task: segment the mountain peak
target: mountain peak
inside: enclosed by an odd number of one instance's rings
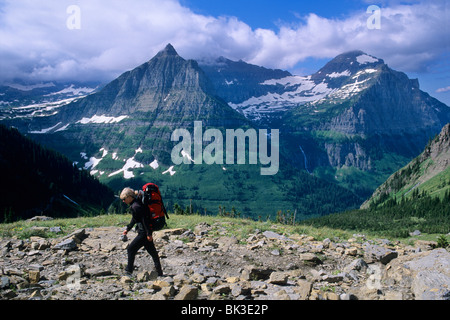
[[[168,43],[165,48],[158,53],[158,55],[171,56],[177,56],[178,54],[174,47],[169,43]]]
[[[354,51],[349,51],[341,54],[337,56],[327,64],[335,66],[340,65],[354,65],[353,68],[358,68],[362,65],[373,65],[384,64],[383,60],[366,53],[360,50],[352,50]]]
[[[323,81],[327,76],[338,77],[334,79],[334,87],[339,87],[347,77],[355,74],[359,71],[369,67],[374,68],[385,63],[383,60],[375,57],[360,50],[353,50],[341,54],[337,56],[330,61],[316,73],[311,76],[311,79],[318,83]]]

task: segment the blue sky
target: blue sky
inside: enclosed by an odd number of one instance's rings
[[[298,23],[299,17],[304,16],[310,13],[315,13],[321,16],[328,18],[347,16],[350,12],[358,10],[365,10],[369,6],[358,0],[326,1],[321,0],[311,1],[304,1],[280,0],[276,1],[270,0],[228,0],[182,0],[181,4],[185,5],[195,12],[200,14],[218,16],[235,16],[249,25],[253,28],[266,28],[273,29],[284,23]]]
[[[188,59],[223,56],[235,60],[241,59],[247,62],[271,68],[281,68],[296,74],[311,74],[337,55],[350,50],[359,49],[384,60],[392,68],[406,73],[413,78],[418,78],[422,89],[450,106],[450,55],[449,0],[352,0],[332,1],[318,0],[312,1],[290,0],[126,0],[0,0],[0,82],[7,83],[16,78],[34,81],[71,80],[110,80],[122,73],[150,59],[169,42],[173,45],[181,56]],[[369,29],[366,22],[372,14],[365,12],[370,5],[377,5],[380,9],[380,29]],[[75,17],[68,9],[75,4],[80,14]],[[79,25],[68,26],[73,19],[79,20]]]

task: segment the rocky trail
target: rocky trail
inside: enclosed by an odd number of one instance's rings
[[[193,230],[183,229],[167,229],[154,233],[154,241],[161,258],[164,276],[158,277],[153,268],[153,263],[149,255],[141,248],[136,258],[136,269],[131,277],[126,275],[123,270],[127,256],[126,249],[130,241],[120,242],[121,227],[109,227],[80,229],[67,236],[53,239],[34,237],[24,240],[8,238],[0,239],[1,260],[0,299],[6,300],[198,300],[430,300],[450,300],[450,253],[444,249],[434,249],[435,242],[417,241],[414,246],[406,246],[383,239],[367,241],[363,235],[355,235],[350,240],[328,239],[320,241],[306,235],[284,235],[271,231],[256,230],[245,239],[239,240],[228,235],[226,222],[210,224],[200,223]],[[128,237],[133,238],[134,234],[130,232]]]

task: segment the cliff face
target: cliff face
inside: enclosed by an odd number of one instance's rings
[[[422,162],[428,158],[431,158],[435,163],[435,165],[444,169],[449,166],[450,152],[450,123],[443,127],[440,133],[433,141],[425,150],[421,157]]]
[[[404,73],[394,71],[384,65],[377,76],[372,80],[374,83],[362,93],[351,107],[345,110],[339,115],[332,119],[329,129],[347,134],[369,135],[373,134],[388,135],[394,135],[407,133],[412,134],[416,133],[429,135],[433,132],[438,132],[446,121],[450,121],[449,108],[420,90],[417,79],[410,80]]]
[[[354,167],[359,168],[366,171],[372,170],[372,166],[371,159],[367,154],[363,146],[356,142],[352,143],[325,143],[325,147],[330,165],[334,167],[340,168],[344,166],[349,167]]]

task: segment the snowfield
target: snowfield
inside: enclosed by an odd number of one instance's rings
[[[286,91],[281,94],[277,93],[269,93],[265,95],[251,98],[238,104],[229,103],[230,106],[236,110],[244,114],[247,118],[255,120],[260,119],[266,114],[269,113],[287,110],[295,106],[319,100],[325,97],[334,91],[334,89],[329,88],[326,82],[322,82],[318,84],[311,80],[311,76],[289,76],[284,78],[278,79],[268,80],[262,83],[262,85],[280,85],[284,86]],[[331,77],[345,76],[346,72],[339,74],[331,74]]]
[[[99,116],[95,115],[90,118],[83,118],[76,123],[87,124],[93,123],[98,124],[104,123],[102,124],[111,123],[116,123],[120,122],[125,119],[129,117],[128,116],[110,117],[103,115]]]

